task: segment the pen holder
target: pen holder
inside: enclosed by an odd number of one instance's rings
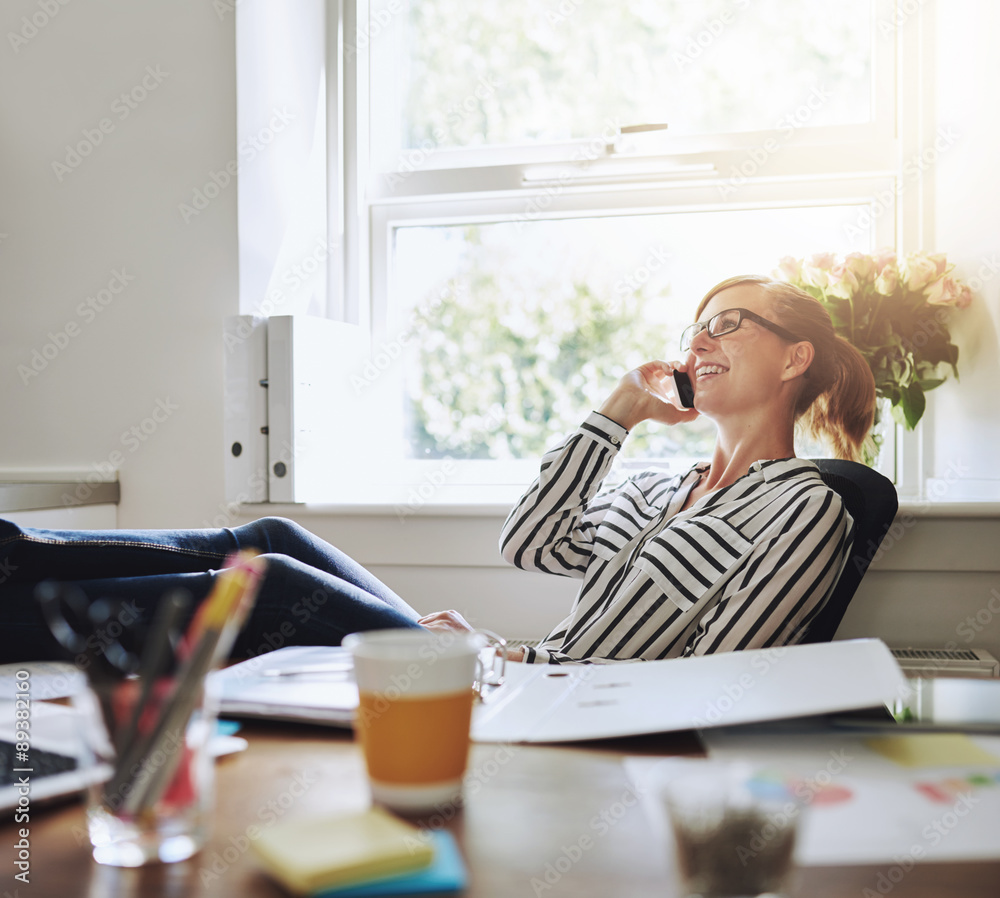
[[[97,863],[135,868],[149,863],[182,861],[200,850],[208,837],[214,804],[214,768],[209,746],[216,727],[217,694],[205,681],[197,685],[198,693],[184,701],[178,714],[174,693],[178,684],[167,678],[146,689],[137,677],[104,687],[93,686],[75,696],[83,749],[95,763],[105,765],[111,776],[89,788],[87,810],[89,837]]]

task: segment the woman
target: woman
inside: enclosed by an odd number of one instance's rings
[[[525,661],[652,659],[795,643],[828,598],[847,558],[853,540],[853,522],[812,463],[794,457],[795,422],[829,441],[837,456],[856,459],[872,425],[875,395],[872,373],[858,351],[834,332],[828,315],[816,300],[791,285],[747,275],[722,282],[706,295],[681,339],[682,362],[650,362],[627,374],[597,413],[542,461],[541,474],[509,516],[501,540],[502,557],[521,568],[583,578],[583,584],[571,612],[537,648],[522,649]],[[656,472],[643,473],[604,493],[599,489],[628,432],[644,419],[671,425],[700,416],[712,418],[719,430],[712,459],[675,478]],[[694,385],[694,410],[684,410],[672,401],[666,386],[674,371],[686,372]]]
[[[520,567],[580,577],[584,582],[570,616],[537,648],[514,647],[512,659],[539,662],[663,657],[792,642],[826,599],[851,548],[852,522],[810,463],[794,459],[793,424],[800,417],[831,437],[839,455],[854,457],[871,426],[874,403],[873,377],[858,352],[834,335],[828,316],[815,300],[789,285],[748,277],[723,282],[706,296],[682,342],[684,362],[649,362],[625,376],[598,412],[543,460],[541,474],[506,520],[501,541],[502,556]],[[470,628],[458,611],[437,612],[424,617],[350,558],[289,520],[266,518],[233,529],[176,531],[56,531],[25,528],[0,520],[0,661],[36,660],[60,655],[32,596],[37,582],[48,578],[75,582],[91,601],[105,595],[128,599],[121,613],[148,623],[160,598],[176,587],[188,590],[197,604],[208,593],[228,553],[252,546],[265,554],[268,566],[255,608],[234,649],[235,656],[255,655],[284,645],[337,644],[348,632],[389,627]],[[630,428],[647,419],[670,425],[701,415],[714,419],[720,431],[712,460],[675,479],[651,471],[603,493],[598,490]],[[675,370],[688,372],[695,387],[695,410],[684,410],[673,404],[664,385]]]

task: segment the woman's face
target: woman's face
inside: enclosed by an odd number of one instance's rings
[[[756,322],[744,318],[736,330],[718,337],[710,337],[705,329],[693,339],[686,360],[695,391],[695,405],[700,413],[714,419],[728,413],[746,413],[757,407],[763,407],[778,395],[786,378],[782,378],[789,343]],[[755,284],[742,284],[727,288],[711,298],[698,320],[705,322],[721,311],[736,308],[747,309],[772,322],[777,323],[765,293]]]

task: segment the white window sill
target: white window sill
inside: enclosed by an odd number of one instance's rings
[[[392,516],[402,519],[408,517],[488,517],[505,518],[522,494],[525,487],[508,485],[488,486],[443,487],[439,494],[425,498],[415,494],[379,497],[375,496],[365,501],[292,505],[270,504],[266,506],[270,514],[293,514],[297,516]],[[1000,518],[1000,500],[973,500],[951,501],[922,500],[903,497],[899,503],[898,518]]]
[[[341,502],[282,505],[268,504],[269,513],[282,514],[282,508],[293,511],[296,516],[309,515],[321,516],[344,515],[393,516],[401,519],[412,516],[443,517],[506,517],[526,489],[527,484],[506,484],[488,485],[446,484],[431,489],[429,483],[410,487],[386,486],[368,489],[364,498],[348,498]]]

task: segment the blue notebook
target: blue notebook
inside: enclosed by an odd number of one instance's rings
[[[431,865],[414,873],[387,877],[361,884],[317,892],[314,898],[360,898],[364,896],[375,896],[454,891],[464,889],[467,884],[467,872],[463,859],[452,834],[443,830],[432,830],[430,835],[433,842],[434,858]]]

